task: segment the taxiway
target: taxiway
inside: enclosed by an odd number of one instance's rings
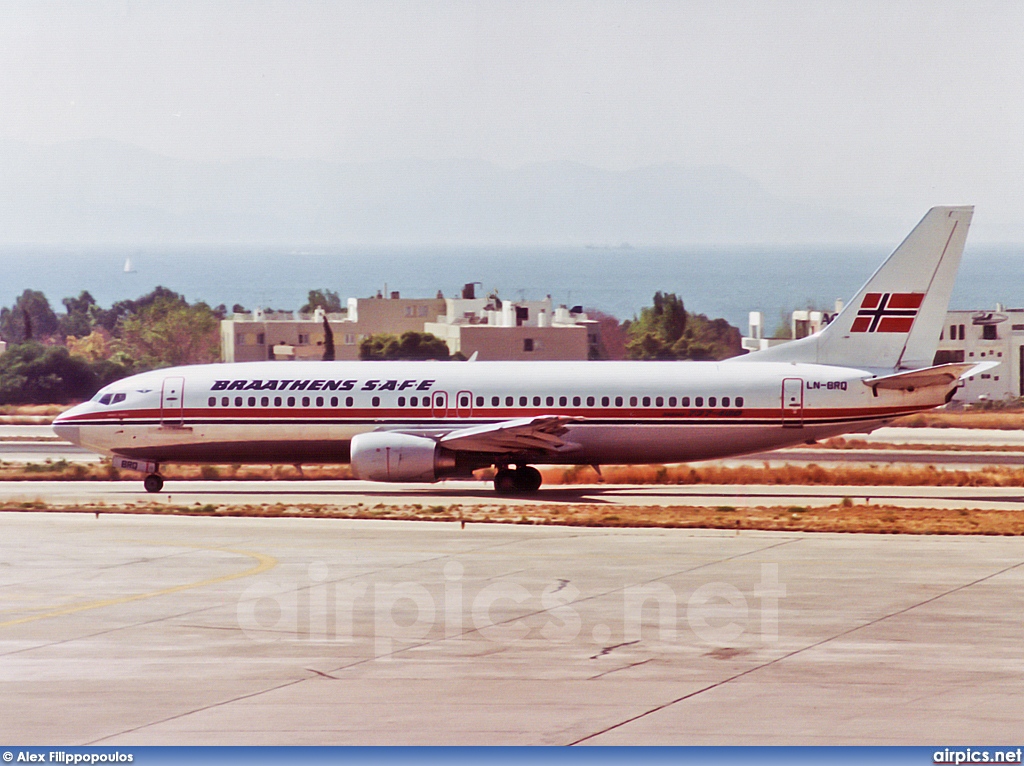
[[[198,518],[6,512],[0,569],[0,740],[30,744],[154,745],[159,744],[955,744],[1013,741],[1024,716],[1020,594],[1024,585],[1024,548],[1019,539],[577,528],[295,519]]]

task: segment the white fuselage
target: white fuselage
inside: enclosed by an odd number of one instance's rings
[[[565,439],[572,448],[543,456],[519,455],[520,462],[594,464],[685,462],[755,452],[877,427],[897,417],[943,404],[948,388],[934,386],[913,391],[874,390],[863,382],[870,371],[822,364],[724,362],[262,362],[160,369],[118,381],[60,417],[53,426],[61,436],[99,453],[161,463],[348,463],[350,440],[361,433],[390,430],[433,437],[472,426],[548,414],[571,417]]]

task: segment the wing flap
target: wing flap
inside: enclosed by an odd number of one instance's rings
[[[449,449],[457,451],[496,453],[535,451],[552,453],[570,450],[576,446],[562,438],[567,432],[567,423],[577,422],[580,418],[552,415],[542,415],[536,417],[511,420],[471,427],[451,432],[440,438],[439,443]]]

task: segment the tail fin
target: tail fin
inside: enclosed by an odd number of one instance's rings
[[[818,334],[736,358],[745,361],[805,362],[890,370],[916,369],[931,366],[940,336],[974,207],[933,207],[910,234],[874,274],[838,316]]]

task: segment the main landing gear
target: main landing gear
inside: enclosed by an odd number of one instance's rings
[[[507,467],[500,467],[494,478],[494,488],[497,493],[502,495],[529,494],[536,492],[542,484],[542,477],[539,471],[531,466],[517,466],[514,470]]]
[[[161,491],[164,484],[164,479],[159,475],[154,473],[147,476],[144,480],[144,486],[147,492],[152,493],[156,493]]]

